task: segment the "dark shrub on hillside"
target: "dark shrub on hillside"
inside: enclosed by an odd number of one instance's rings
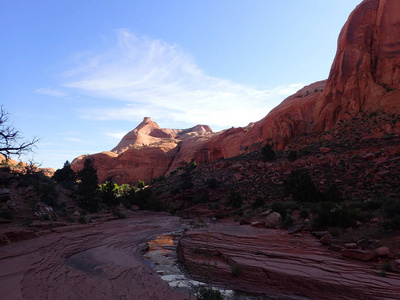
[[[332,184],[322,193],[322,199],[323,201],[332,202],[341,202],[343,201],[342,194],[337,186],[338,185]]]
[[[237,192],[233,190],[231,190],[229,194],[228,200],[228,204],[233,208],[240,208],[242,205],[243,200],[242,199],[241,195]]]
[[[330,202],[320,202],[317,206],[314,212],[315,216],[312,221],[314,226],[319,229],[330,227],[342,227],[347,228],[355,225],[356,221],[361,221],[365,219],[364,213],[359,209],[352,207],[347,206],[343,204],[339,204]]]
[[[213,177],[214,178],[210,178],[206,180],[206,184],[209,188],[213,189],[217,187],[218,187],[219,183],[220,184],[218,180],[217,179]]]
[[[293,150],[289,152],[288,156],[288,160],[291,162],[293,162],[297,160],[297,152]]]
[[[292,194],[294,201],[299,202],[317,202],[320,200],[320,196],[316,189],[314,184],[309,174],[303,171],[299,170],[293,170],[285,181],[285,186],[287,194]]]
[[[276,155],[274,151],[271,146],[272,145],[266,144],[261,150],[262,157],[263,161],[274,161],[276,159]]]
[[[266,203],[265,202],[264,198],[263,198],[259,196],[254,200],[254,202],[252,204],[253,208],[257,208],[262,206]]]

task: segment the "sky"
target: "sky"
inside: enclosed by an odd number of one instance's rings
[[[0,0],[0,103],[10,115],[9,120],[26,140],[37,136],[40,140],[33,152],[16,160],[33,161],[44,167],[61,168],[66,160],[71,162],[76,156],[111,150],[127,132],[134,129],[145,117],[150,117],[163,128],[185,129],[200,124],[209,125],[215,131],[242,126],[259,120],[286,98],[304,86],[327,78],[336,52],[338,35],[351,12],[362,0],[113,0],[85,0],[81,1],[61,0]]]

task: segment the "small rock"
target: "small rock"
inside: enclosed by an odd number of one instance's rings
[[[321,244],[326,245],[331,245],[333,237],[332,239],[332,236],[329,234],[327,234],[323,236],[319,241]]]
[[[279,227],[282,221],[282,218],[280,214],[276,212],[274,212],[272,213],[266,217],[265,222],[265,227],[270,228],[275,228]]]
[[[302,231],[304,227],[304,225],[302,224],[298,224],[294,226],[290,228],[289,227],[288,234],[294,234]]]
[[[77,211],[76,210],[73,214],[73,216],[78,217],[80,217],[80,213]]]
[[[390,253],[390,249],[388,247],[384,246],[382,247],[380,247],[375,250],[376,255],[381,256],[386,256]]]
[[[6,245],[10,244],[10,240],[8,239],[6,235],[2,234],[0,236],[0,246]]]
[[[331,244],[329,247],[329,249],[334,251],[337,252],[342,252],[340,251],[344,248],[340,245],[338,244]]]
[[[251,227],[260,228],[265,228],[265,223],[263,222],[255,221],[257,222],[252,222],[251,225]]]
[[[357,243],[348,243],[343,246],[347,249],[356,249],[357,247]]]
[[[363,261],[368,261],[373,260],[376,256],[375,252],[373,251],[364,250],[354,249],[343,249],[341,252],[342,256],[351,258]]]
[[[260,216],[267,216],[271,214],[272,211],[273,210],[269,209],[265,211],[260,214]]]
[[[329,231],[313,231],[311,234],[317,238],[319,238],[319,239],[328,234],[329,234]]]
[[[400,259],[396,260],[394,261],[399,267],[400,265]]]
[[[357,247],[361,249],[367,249],[369,244],[367,239],[361,239],[357,241]]]
[[[323,154],[325,154],[331,152],[331,149],[327,147],[321,147],[320,149],[319,147],[319,152]]]

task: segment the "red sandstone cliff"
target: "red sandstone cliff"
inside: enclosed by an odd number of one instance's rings
[[[148,182],[153,178],[166,174],[185,163],[194,160],[198,163],[204,163],[241,154],[253,149],[254,144],[269,142],[277,149],[283,149],[294,137],[310,133],[320,132],[333,128],[341,119],[348,119],[360,112],[384,111],[389,114],[400,114],[400,0],[364,0],[352,13],[339,35],[337,53],[327,80],[314,83],[304,88],[286,99],[263,119],[245,128],[234,128],[213,134],[208,126],[197,126],[188,130],[161,129],[156,123],[147,118],[134,130],[127,134],[113,151],[92,155],[101,181],[111,177],[118,182],[136,182],[140,179]],[[73,160],[72,166],[76,170],[82,167],[84,156]],[[400,129],[389,128],[390,133],[400,133]]]

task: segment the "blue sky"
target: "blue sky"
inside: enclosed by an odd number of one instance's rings
[[[305,85],[327,78],[335,54],[339,32],[351,12],[362,1],[358,0],[241,0],[117,0],[113,1],[99,0],[69,1],[65,0],[0,0],[0,52],[0,97],[2,106],[11,114],[10,119],[26,139],[36,136],[41,139],[35,152],[21,159],[32,159],[45,167],[60,168],[66,160],[72,161],[76,156],[112,149],[124,134],[136,127],[144,117],[150,117],[164,128],[188,128],[198,124],[209,124],[214,131],[246,125],[262,118],[285,98]]]

